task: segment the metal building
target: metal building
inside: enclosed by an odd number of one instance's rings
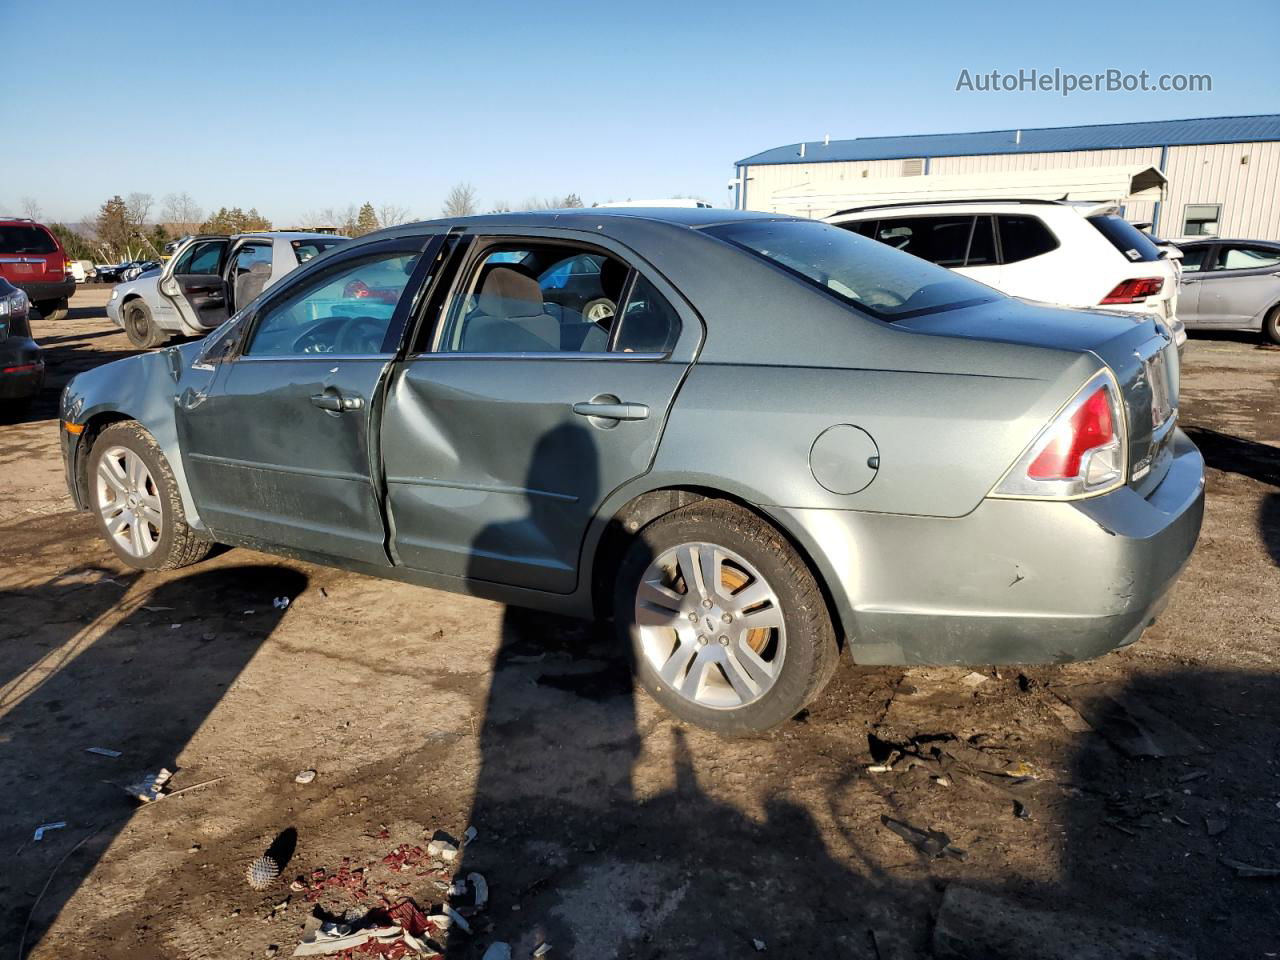
[[[822,217],[851,206],[971,189],[982,195],[1007,195],[1015,186],[1027,195],[1120,202],[1130,222],[1151,224],[1151,233],[1167,238],[1212,235],[1280,241],[1280,114],[995,131],[814,141],[778,147],[738,161],[733,187],[736,208]],[[1151,190],[1152,167],[1164,175],[1168,182]],[[1142,180],[1148,190],[1121,188],[1118,184]]]

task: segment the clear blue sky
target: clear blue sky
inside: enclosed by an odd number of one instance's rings
[[[47,220],[80,220],[111,194],[189,192],[206,211],[221,205],[254,206],[281,225],[305,211],[366,201],[399,203],[420,216],[435,216],[450,185],[464,179],[476,185],[481,204],[577,191],[586,202],[693,194],[724,205],[735,159],[797,140],[1239,114],[1280,112],[1275,43],[1280,34],[1280,2],[1236,0],[1227,5],[1161,0],[1139,3],[1018,3],[702,2],[407,2],[155,4],[145,14],[126,4],[0,0],[0,37],[5,38],[0,100],[7,135],[0,156],[0,210],[15,213],[23,197],[36,197]],[[960,69],[1016,71],[1020,67],[1090,72],[1111,68],[1212,74],[1212,93],[958,93],[955,88]]]

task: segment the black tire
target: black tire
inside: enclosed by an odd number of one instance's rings
[[[581,313],[582,319],[599,324],[616,314],[616,305],[613,300],[605,297],[600,297],[589,301],[583,305]],[[600,311],[599,319],[592,320],[590,314]],[[607,308],[608,313],[604,313]]]
[[[782,725],[813,701],[830,680],[840,659],[835,632],[822,592],[803,559],[775,528],[745,509],[725,501],[706,500],[670,512],[642,528],[624,554],[615,583],[613,606],[618,637],[628,646],[639,684],[660,704],[681,719],[725,736],[743,736],[763,733]],[[786,633],[786,654],[773,686],[751,703],[727,709],[703,706],[670,689],[643,653],[635,620],[635,601],[642,577],[652,560],[674,547],[693,542],[713,544],[736,553],[759,571],[777,596]]]
[[[1262,329],[1263,336],[1273,344],[1280,345],[1280,304],[1271,309],[1263,320]]]
[[[168,462],[153,436],[136,421],[122,421],[110,425],[97,436],[89,454],[87,495],[104,539],[120,559],[129,566],[145,570],[177,569],[201,561],[210,551],[214,543],[199,536],[188,525],[175,478]],[[160,505],[162,523],[158,542],[153,552],[142,558],[126,552],[108,532],[99,499],[98,468],[106,452],[114,447],[122,447],[137,455],[146,466],[151,476]]]
[[[134,299],[123,306],[122,315],[125,332],[132,343],[142,349],[154,348],[166,342],[169,335],[157,328],[147,305],[141,299]]]
[[[70,310],[67,299],[42,301],[35,305],[44,319],[50,321],[59,321],[65,318]]]

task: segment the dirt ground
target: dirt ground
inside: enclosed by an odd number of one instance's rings
[[[1210,461],[1205,532],[1169,608],[1139,644],[1090,664],[982,671],[844,667],[819,703],[769,738],[726,742],[673,721],[633,687],[604,634],[592,626],[235,549],[177,573],[139,576],[120,565],[65,496],[56,423],[56,394],[71,374],[129,353],[129,343],[104,317],[105,287],[79,290],[67,320],[35,324],[50,361],[50,384],[27,421],[0,425],[0,897],[0,959],[26,954],[33,958],[246,958],[289,955],[320,909],[332,916],[409,896],[426,909],[454,873],[480,872],[491,887],[489,907],[445,935],[448,957],[478,958],[498,939],[524,959],[544,940],[559,958],[805,957],[1054,956],[1266,957],[1280,954],[1280,902],[1275,879],[1243,877],[1223,859],[1280,869],[1280,354],[1245,336],[1193,337],[1183,365],[1182,420]],[[119,787],[164,765],[185,793],[139,807]],[[980,895],[982,927],[1012,927],[1004,947],[964,945],[965,891]],[[245,866],[271,846],[286,862],[281,880],[262,894],[245,884]],[[451,865],[417,852],[438,830],[459,838],[470,824],[478,834]],[[882,817],[946,835],[951,845],[936,859],[908,844]],[[85,752],[95,746],[122,752],[117,759]],[[66,821],[35,842],[36,826]]]

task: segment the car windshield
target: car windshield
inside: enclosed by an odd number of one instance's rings
[[[792,220],[780,221],[755,220],[723,224],[707,228],[705,232],[736,245],[880,319],[892,322],[927,313],[948,310],[994,300],[1002,296],[993,289],[926,261],[835,226],[813,221]]]
[[[55,242],[49,233],[41,227],[22,225],[0,225],[0,252],[12,254],[38,254],[42,255],[54,253],[57,249]]]

